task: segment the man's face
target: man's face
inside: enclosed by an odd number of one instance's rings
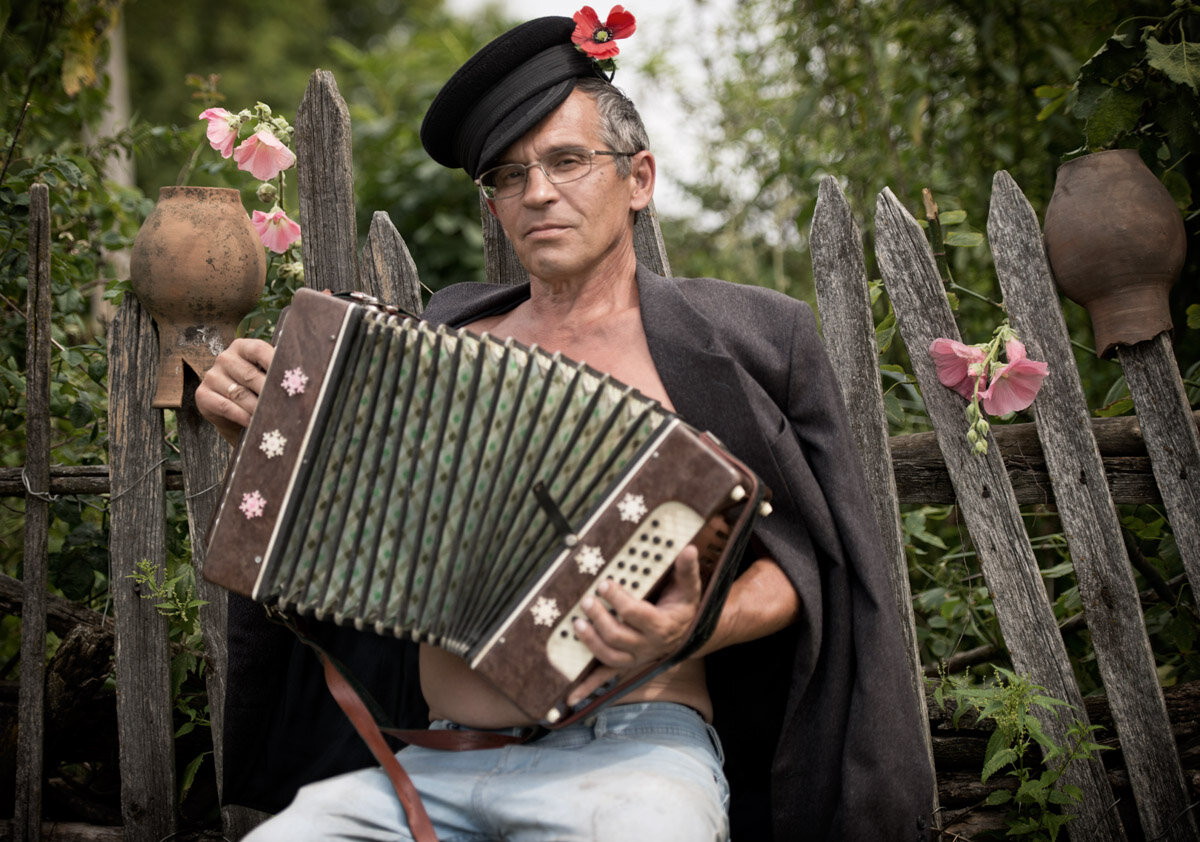
[[[559,185],[551,184],[538,167],[530,168],[524,194],[489,202],[521,262],[534,278],[553,283],[580,283],[622,265],[621,261],[632,258],[632,212],[648,205],[654,182],[653,158],[646,151],[633,158],[630,176],[620,177],[613,157],[596,155],[591,172],[581,180]],[[511,146],[500,159],[501,163],[530,163],[559,148],[608,149],[599,134],[600,118],[594,101],[588,94],[573,92],[557,109]]]

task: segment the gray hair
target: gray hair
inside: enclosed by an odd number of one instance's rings
[[[637,152],[649,149],[649,139],[643,122],[633,102],[621,91],[606,80],[596,77],[586,77],[578,80],[574,89],[590,96],[596,104],[601,119],[600,132],[601,141],[614,151],[627,152]],[[631,171],[631,163],[628,157],[618,157],[614,159],[618,174],[623,178],[628,176]]]

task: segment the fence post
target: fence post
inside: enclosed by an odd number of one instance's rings
[[[1200,593],[1200,451],[1200,437],[1194,424],[1190,423],[1191,411],[1172,349],[1169,334],[1164,332],[1153,339],[1130,346],[1118,346],[1117,354],[1132,396],[1154,473],[1183,564],[1194,593]]]
[[[44,761],[44,722],[48,564],[50,435],[51,299],[50,256],[50,211],[48,186],[35,183],[30,192],[29,277],[27,299],[27,384],[24,548],[21,634],[16,795],[13,828],[14,840],[39,840],[42,808],[41,789]]]
[[[173,718],[167,621],[130,577],[139,561],[148,561],[159,571],[165,566],[165,503],[162,412],[151,407],[158,356],[156,335],[151,319],[133,295],[127,294],[109,330],[109,378],[111,491],[110,510],[111,592],[114,600],[118,731],[120,754],[122,816],[126,840],[156,842],[173,833],[176,827]]]
[[[1007,312],[1033,359],[1055,361],[1032,407],[1054,490],[1054,498],[1068,544],[1093,644],[1146,837],[1157,840],[1195,840],[1200,834],[1188,809],[1189,800],[1130,563],[1092,429],[1079,373],[1073,364],[1070,341],[1049,268],[1036,215],[1009,173],[1001,171],[995,175],[987,229]]]
[[[821,179],[810,235],[810,244],[822,334],[837,377],[869,489],[889,565],[887,571],[903,632],[912,688],[926,722],[928,718],[922,667],[919,658],[910,582],[901,524],[895,475],[890,457],[888,429],[881,388],[876,343],[861,236],[844,195],[831,175]],[[931,735],[926,728],[923,735],[931,770],[934,764]],[[937,792],[935,787],[932,815],[939,816]]]
[[[966,438],[966,423],[962,398],[939,383],[928,348],[935,337],[960,338],[938,272],[922,229],[888,189],[878,196],[876,215],[876,250],[884,280],[933,426],[991,593],[1002,632],[1017,672],[1028,675],[1051,695],[1075,707],[1080,721],[1088,720],[1064,644],[1053,615],[998,446],[990,435],[987,455],[976,454]],[[1070,764],[1063,780],[1080,788],[1084,796],[1075,828],[1086,840],[1122,840],[1126,838],[1102,764],[1098,761]],[[1043,728],[1059,746],[1068,744],[1067,723],[1047,715]]]
[[[302,247],[306,286],[320,290],[346,291],[359,289],[356,259],[358,245],[354,201],[350,122],[347,108],[331,71],[316,70],[312,75],[296,114],[297,183],[302,231]]]

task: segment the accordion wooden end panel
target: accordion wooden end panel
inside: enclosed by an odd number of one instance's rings
[[[534,719],[563,722],[567,693],[596,666],[571,629],[582,599],[608,577],[638,596],[653,597],[682,547],[698,542],[706,578],[702,609],[683,653],[692,650],[709,634],[766,489],[720,446],[641,394],[584,365],[519,344],[429,325],[371,305],[301,289],[276,337],[276,352],[255,414],[240,444],[210,531],[204,577],[238,593],[305,615],[436,645],[464,658]]]

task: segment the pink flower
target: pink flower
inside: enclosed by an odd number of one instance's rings
[[[1006,365],[993,369],[990,383],[985,391],[981,392],[982,406],[986,413],[997,416],[1024,409],[1031,405],[1048,371],[1047,363],[1027,359],[1024,345],[1016,339],[1009,339],[1005,345]]]
[[[252,215],[252,223],[257,231],[264,245],[273,252],[283,254],[301,235],[300,225],[288,218],[282,209],[276,208],[269,215],[256,209]]]
[[[207,108],[198,118],[208,121],[207,138],[212,148],[219,152],[223,158],[229,158],[233,153],[234,145],[237,139],[237,120],[230,112],[223,108]]]
[[[276,177],[281,171],[289,168],[295,164],[296,159],[294,154],[268,130],[260,129],[237,146],[233,153],[239,169],[250,172],[253,176],[263,181],[268,181]]]
[[[611,59],[619,54],[619,47],[615,44],[615,40],[628,37],[634,33],[636,28],[635,17],[618,4],[612,8],[605,22],[601,24],[597,14],[590,6],[585,6],[573,15],[576,26],[571,39],[578,49],[590,57],[599,60]]]
[[[981,348],[945,338],[939,338],[932,341],[929,352],[934,361],[939,381],[969,400],[973,397],[976,384],[984,375],[985,352]]]

